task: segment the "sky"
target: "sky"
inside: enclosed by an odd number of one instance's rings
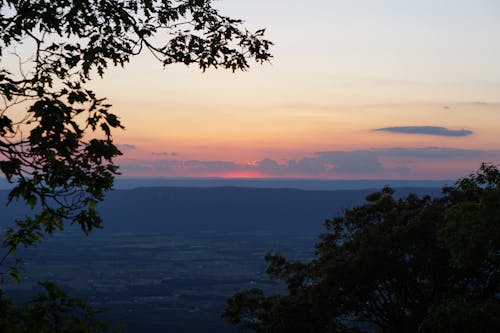
[[[220,70],[210,70],[204,73],[194,67],[176,65],[164,68],[149,54],[140,55],[124,69],[112,69],[101,79],[94,80],[93,88],[99,95],[106,96],[126,126],[126,130],[115,132],[114,138],[124,154],[117,161],[124,176],[153,177],[224,177],[362,179],[448,179],[464,176],[478,168],[481,162],[500,163],[500,1],[496,0],[364,0],[339,1],[331,0],[220,0],[213,3],[223,14],[244,19],[249,29],[266,28],[266,37],[274,42],[272,62],[264,65],[253,64],[249,71],[236,73]]]

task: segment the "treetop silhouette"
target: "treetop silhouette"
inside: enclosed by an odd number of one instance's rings
[[[64,220],[78,224],[85,233],[101,226],[101,220],[96,211],[96,204],[112,186],[114,176],[119,172],[112,159],[121,154],[112,139],[112,129],[124,128],[118,116],[110,111],[111,105],[89,88],[89,81],[96,76],[103,76],[109,66],[124,66],[135,56],[146,50],[164,66],[176,63],[196,65],[204,71],[210,68],[224,68],[233,71],[248,69],[250,59],[260,63],[270,60],[271,56],[269,49],[272,43],[264,38],[264,29],[250,32],[243,26],[243,21],[225,16],[213,7],[211,0],[81,0],[0,0],[0,91],[2,98],[0,109],[0,169],[15,186],[9,195],[9,200],[23,200],[32,208],[37,207],[37,213],[18,220],[9,228],[3,245],[8,253],[14,252],[19,245],[29,246],[40,241],[44,234],[63,228]]]
[[[270,277],[282,281],[288,288],[288,294],[266,296],[263,290],[253,289],[237,293],[229,299],[223,318],[251,332],[277,333],[282,332],[381,332],[385,333],[408,332],[422,333],[447,332],[499,332],[500,326],[500,172],[495,166],[483,164],[478,172],[457,181],[455,185],[443,188],[443,196],[436,198],[411,195],[404,198],[395,198],[393,189],[385,188],[367,197],[365,204],[346,210],[343,215],[325,222],[326,230],[316,245],[316,257],[308,262],[297,262],[288,260],[278,253],[271,253],[266,256],[268,264],[267,272]]]

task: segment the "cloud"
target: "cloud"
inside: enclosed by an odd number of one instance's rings
[[[425,147],[423,148],[396,148],[376,149],[372,150],[380,156],[403,157],[429,158],[432,159],[451,159],[455,158],[478,157],[484,157],[498,154],[498,152],[488,151],[483,150],[465,149],[448,148],[436,147]]]
[[[194,170],[198,172],[204,173],[223,172],[232,172],[239,171],[245,169],[245,166],[234,162],[226,161],[205,161],[191,160],[189,161],[182,162],[182,166],[190,170]]]
[[[396,133],[413,134],[434,135],[439,136],[443,136],[460,137],[467,136],[473,134],[473,131],[464,129],[458,130],[452,130],[444,127],[432,126],[397,126],[395,127],[389,127],[374,129],[374,131],[380,131]]]
[[[170,156],[174,157],[178,155],[177,153],[173,152],[152,152],[152,155],[159,156]]]
[[[354,151],[332,151],[318,152],[316,154],[321,162],[326,165],[331,165],[331,171],[338,173],[375,173],[382,170],[382,165],[379,160],[377,153],[375,151],[367,150],[358,150]]]
[[[291,160],[285,163],[280,163],[269,158],[259,161],[252,166],[254,170],[265,174],[274,175],[286,175],[293,174],[316,175],[349,174],[409,174],[412,170],[406,165],[404,160],[400,161],[399,165],[391,167],[385,166],[381,161],[387,157],[394,157],[404,159],[413,158],[422,159],[445,160],[451,160],[461,158],[480,158],[482,159],[495,156],[498,157],[499,152],[480,150],[434,147],[412,148],[397,148],[370,149],[366,150],[340,151],[323,151],[314,153],[310,156],[295,160]]]
[[[306,157],[299,160],[293,160],[288,162],[288,167],[291,173],[295,173],[314,174],[318,174],[331,171],[332,167],[330,164],[324,161],[317,157],[313,156],[314,157]]]
[[[137,148],[135,145],[129,144],[120,144],[116,145],[118,149],[123,150],[133,150]]]
[[[324,173],[329,171],[329,167],[319,159],[316,157],[308,157],[297,160],[291,160],[284,163],[280,163],[274,160],[267,158],[263,160],[257,161],[254,165],[249,167],[251,169],[258,172],[271,175],[301,174],[319,174]]]
[[[380,161],[376,152],[368,150],[360,150],[356,151],[327,151],[314,153],[310,156],[295,160],[290,160],[284,164],[268,158],[257,162],[253,167],[256,171],[267,174],[274,175],[301,174],[307,175],[348,174],[370,174],[389,170],[384,169]],[[404,170],[399,169],[400,172]]]
[[[258,161],[251,167],[256,171],[266,174],[273,175],[302,174],[312,175],[323,174],[333,174],[331,173],[343,174],[347,173],[354,174],[373,173],[383,170],[382,166],[375,153],[370,151],[333,151],[329,152],[320,152],[312,154],[312,156],[294,160],[290,160],[284,164],[268,158]]]
[[[234,162],[222,161],[203,161],[191,160],[187,161],[173,160],[151,160],[125,159],[120,164],[120,170],[134,172],[147,173],[170,172],[184,174],[182,173],[212,174],[222,172],[231,172],[243,170],[245,166]]]
[[[256,162],[254,165],[248,166],[248,168],[254,169],[265,174],[273,175],[277,175],[282,174],[287,172],[287,166],[285,165],[279,164],[277,161],[267,158]]]
[[[379,148],[363,150],[341,151],[320,151],[298,159],[283,161],[278,161],[270,158],[266,158],[249,164],[244,164],[231,161],[215,161],[168,159],[147,160],[131,159],[123,160],[121,164],[121,171],[144,174],[160,174],[170,176],[223,176],[228,173],[247,172],[278,177],[295,177],[299,176],[328,177],[338,175],[359,175],[363,177],[371,175],[410,175],[418,172],[419,165],[431,166],[436,163],[449,162],[451,166],[457,161],[468,159],[479,162],[486,160],[500,161],[500,152],[496,151],[435,147],[409,148],[399,147]]]
[[[498,105],[498,103],[491,103],[483,101],[473,101],[466,104],[468,104],[478,106],[483,106]]]

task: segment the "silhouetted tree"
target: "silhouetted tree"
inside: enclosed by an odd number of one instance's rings
[[[110,111],[110,105],[89,88],[89,83],[94,76],[103,76],[108,66],[123,66],[143,51],[149,52],[165,66],[173,63],[194,64],[204,71],[210,68],[224,68],[234,71],[247,69],[251,59],[261,63],[270,59],[269,47],[272,43],[263,38],[264,30],[249,32],[241,20],[223,16],[213,6],[211,0],[0,0],[0,104],[0,170],[14,186],[8,197],[9,203],[14,200],[25,202],[34,212],[9,224],[0,252],[0,267],[4,267],[6,258],[20,246],[31,246],[40,242],[45,235],[63,229],[65,222],[79,225],[85,233],[102,226],[95,206],[112,187],[114,176],[119,172],[112,159],[121,154],[112,141],[112,130],[123,126],[118,117]],[[57,332],[54,325],[37,305],[24,311],[48,326],[29,326],[29,318],[22,317],[10,305],[10,300],[2,295],[0,304],[5,311],[0,312],[0,326],[5,333],[12,318],[22,321],[23,329],[12,332]],[[58,331],[87,332],[76,328],[78,322],[72,322],[70,308],[86,310],[73,298],[65,309],[46,307],[51,316],[68,316],[57,323],[71,323],[69,328]],[[50,285],[46,285],[49,299],[64,302],[66,296]],[[1,280],[9,273],[14,279],[19,277],[18,266],[14,265],[8,269],[1,269]],[[15,317],[7,317],[7,313],[13,313]]]
[[[500,173],[495,166],[482,165],[478,172],[460,180],[453,186],[443,188],[443,197],[433,198],[426,196],[420,198],[413,194],[401,199],[395,198],[392,189],[386,188],[367,197],[365,204],[345,211],[344,216],[325,221],[327,231],[316,245],[316,258],[309,262],[290,262],[279,254],[269,254],[265,257],[269,264],[267,272],[271,277],[283,281],[288,287],[288,294],[266,296],[262,290],[254,289],[235,294],[229,300],[222,318],[252,332],[336,332],[371,331],[388,333],[405,332],[500,332]]]
[[[50,283],[40,283],[43,290],[40,294],[34,297],[28,302],[22,306],[13,304],[10,298],[4,297],[0,290],[0,331],[4,333],[33,333],[37,332],[64,333],[98,333],[111,331],[107,324],[97,317],[100,311],[94,309],[81,299],[69,296],[54,284]]]
[[[112,160],[121,153],[113,143],[111,129],[123,127],[118,117],[110,111],[110,105],[88,88],[88,84],[93,76],[102,76],[108,66],[123,66],[145,49],[166,66],[174,63],[195,64],[204,71],[210,68],[225,68],[234,71],[248,69],[250,58],[261,63],[270,59],[269,47],[272,43],[263,38],[264,29],[251,33],[243,26],[242,21],[221,15],[212,5],[212,0],[30,0],[0,0],[0,92],[2,99],[0,110],[0,169],[15,186],[9,195],[9,200],[24,200],[31,208],[38,207],[37,214],[16,221],[8,230],[3,245],[8,254],[21,245],[28,246],[36,243],[46,234],[62,228],[65,220],[80,225],[85,233],[101,226],[101,220],[96,211],[96,204],[112,186],[117,167]]]

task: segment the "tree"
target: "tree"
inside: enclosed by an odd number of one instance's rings
[[[279,254],[269,254],[265,257],[269,264],[267,272],[271,277],[283,281],[288,287],[288,294],[266,296],[262,290],[255,289],[237,293],[230,298],[223,316],[228,321],[252,332],[357,332],[369,331],[384,332],[499,332],[500,326],[500,171],[493,165],[482,165],[477,173],[461,179],[454,186],[443,188],[443,197],[433,198],[426,196],[420,198],[412,194],[405,198],[395,198],[393,189],[386,188],[367,197],[365,204],[345,211],[345,215],[324,222],[327,230],[316,245],[316,258],[307,263],[291,262]]]
[[[9,227],[3,244],[4,256],[0,263],[19,246],[30,246],[40,241],[44,235],[63,228],[65,221],[79,225],[85,233],[102,226],[95,206],[112,186],[114,176],[119,172],[112,159],[121,154],[112,141],[112,130],[123,126],[104,98],[99,97],[87,86],[94,76],[103,76],[108,66],[125,66],[131,58],[146,50],[165,66],[173,63],[196,64],[204,71],[210,68],[225,68],[234,71],[248,69],[251,58],[260,63],[270,60],[269,48],[272,43],[264,38],[264,29],[252,33],[245,29],[242,21],[221,15],[212,5],[210,0],[0,0],[0,56],[3,64],[0,70],[0,91],[3,103],[0,109],[0,169],[14,186],[7,200],[23,200],[32,208],[36,208],[36,214],[19,219]]]
[[[65,333],[63,332],[82,333],[88,333],[109,332],[110,330],[107,324],[97,318],[100,311],[93,309],[83,300],[75,297],[71,297],[52,283],[40,283],[43,290],[40,294],[34,297],[25,305],[21,306],[13,304],[9,298],[3,296],[0,290],[0,331],[6,333],[23,333],[44,332]]]
[[[85,233],[102,226],[102,222],[96,210],[96,205],[112,187],[114,177],[119,170],[112,160],[121,154],[112,139],[112,129],[124,128],[118,117],[109,110],[111,106],[88,87],[92,77],[104,75],[109,66],[124,66],[135,56],[146,50],[165,66],[176,63],[195,64],[204,71],[210,68],[223,68],[235,71],[248,69],[250,59],[262,63],[272,58],[269,49],[272,43],[264,38],[264,29],[253,32],[246,30],[241,20],[223,16],[213,6],[211,0],[0,0],[0,92],[2,99],[0,107],[0,170],[14,186],[8,196],[9,203],[15,200],[25,202],[33,211],[9,225],[0,250],[0,267],[4,266],[7,258],[21,246],[34,246],[46,235],[63,229],[65,223],[78,224]],[[28,307],[17,307],[0,292],[0,327],[3,332],[98,332],[107,330],[95,317],[95,312],[80,299],[71,298],[52,284],[44,284],[46,293],[33,300]],[[8,273],[15,279],[19,277],[18,265],[14,265],[0,272],[0,283]]]

